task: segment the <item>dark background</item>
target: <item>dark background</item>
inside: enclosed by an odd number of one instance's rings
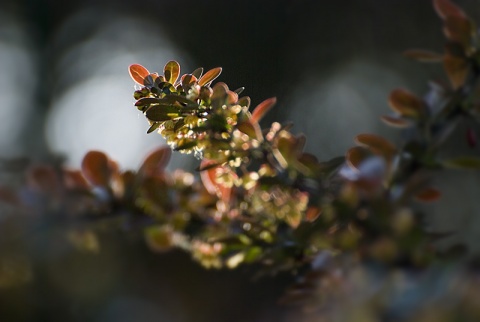
[[[152,71],[161,72],[165,63],[172,59],[179,61],[185,73],[199,67],[224,67],[220,79],[234,89],[244,85],[253,106],[272,96],[278,97],[278,105],[262,122],[266,126],[273,121],[295,121],[294,132],[304,132],[309,140],[307,149],[324,160],[339,155],[353,144],[353,137],[360,132],[381,133],[398,142],[399,134],[378,122],[378,116],[389,112],[386,102],[389,91],[397,87],[406,87],[419,94],[427,91],[426,80],[445,78],[440,66],[411,62],[400,54],[406,49],[419,47],[442,52],[443,40],[440,22],[428,0],[363,0],[325,1],[321,0],[233,1],[210,0],[198,1],[119,1],[1,0],[0,10],[0,158],[28,157],[36,162],[46,162],[62,154],[68,166],[78,167],[83,154],[90,149],[100,149],[107,152],[125,168],[135,168],[148,151],[163,143],[163,139],[156,134],[146,135],[147,124],[132,105],[133,83],[126,72],[129,64],[140,63]],[[59,244],[58,231],[26,237],[25,246],[34,257],[33,281],[25,285],[0,291],[0,321],[298,321],[294,310],[277,305],[276,300],[293,277],[286,275],[254,279],[255,267],[241,268],[237,271],[205,271],[182,253],[154,254],[147,250],[142,240],[113,234],[107,238],[100,254],[84,254]],[[447,174],[437,184],[452,192],[443,201],[427,209],[433,218],[429,224],[434,228],[459,231],[455,238],[466,242],[475,250],[480,223],[473,216],[478,212],[478,174]],[[478,22],[480,15],[479,0],[456,1]],[[172,167],[194,168],[196,161],[189,156],[175,156]],[[0,218],[5,224],[11,219],[6,212]],[[1,248],[13,252],[7,244]],[[453,141],[452,145],[467,145]]]

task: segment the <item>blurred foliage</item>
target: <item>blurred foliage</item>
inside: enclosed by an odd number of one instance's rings
[[[274,122],[263,130],[259,122],[276,103],[275,97],[265,100],[250,111],[251,98],[241,95],[244,89],[230,90],[225,83],[213,83],[223,70],[218,67],[205,72],[200,68],[182,75],[178,62],[168,61],[161,76],[137,64],[129,66],[130,75],[137,85],[135,107],[145,115],[149,125],[147,133],[156,131],[166,139],[170,147],[161,147],[147,155],[138,170],[122,170],[116,162],[99,150],[85,154],[80,171],[56,165],[34,165],[29,167],[23,182],[16,187],[1,187],[0,198],[29,223],[47,214],[60,230],[64,240],[81,251],[97,253],[102,251],[102,236],[112,230],[141,232],[146,243],[153,252],[164,252],[176,247],[186,251],[205,268],[235,268],[241,264],[260,263],[259,275],[287,271],[298,277],[298,281],[280,298],[283,303],[300,305],[307,313],[300,319],[308,321],[476,321],[480,317],[477,261],[465,255],[461,244],[446,251],[437,250],[436,242],[451,232],[429,231],[415,202],[435,202],[442,193],[431,184],[432,178],[448,168],[474,170],[480,169],[480,155],[440,156],[443,145],[454,129],[479,119],[480,38],[474,23],[465,12],[449,0],[433,0],[434,7],[444,24],[443,30],[447,40],[444,54],[415,49],[404,52],[407,57],[426,63],[442,63],[449,83],[431,82],[429,91],[423,98],[405,89],[392,90],[388,102],[394,114],[381,116],[385,124],[405,130],[403,142],[397,145],[378,135],[365,133],[355,137],[356,146],[349,149],[344,156],[321,162],[312,154],[304,152],[306,136],[290,132],[293,125]],[[0,263],[0,287],[10,287],[34,280],[28,258],[20,245],[10,256],[2,255]],[[177,170],[172,173],[165,171],[173,150],[194,155],[200,160],[197,174]],[[476,133],[472,127],[467,127],[465,139],[470,146],[476,146]],[[30,225],[11,232],[29,234]]]

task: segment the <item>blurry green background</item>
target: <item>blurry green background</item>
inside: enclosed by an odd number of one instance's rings
[[[238,1],[205,0],[201,1],[127,0],[66,1],[54,0],[0,0],[0,158],[28,157],[37,162],[52,161],[54,155],[64,156],[68,166],[78,167],[83,156],[90,149],[104,150],[124,168],[136,168],[146,153],[165,141],[158,135],[145,133],[149,125],[133,105],[133,85],[126,68],[133,63],[142,64],[151,71],[160,71],[168,60],[178,60],[186,73],[202,65],[205,69],[222,66],[223,72],[219,79],[234,89],[245,86],[254,106],[269,97],[276,96],[279,104],[263,121],[265,126],[274,121],[295,123],[294,132],[304,132],[308,137],[307,149],[323,160],[343,154],[353,143],[353,137],[360,132],[380,133],[400,143],[401,135],[380,123],[378,116],[389,112],[386,102],[389,91],[397,87],[406,87],[419,94],[426,92],[428,79],[444,79],[440,66],[410,62],[400,54],[407,48],[424,48],[442,52],[444,42],[440,21],[434,13],[430,0],[362,0],[326,1],[314,0]],[[0,321],[298,321],[294,311],[276,304],[277,298],[294,277],[284,275],[254,280],[255,266],[234,271],[204,271],[184,253],[154,254],[147,250],[142,240],[119,234],[109,235],[100,254],[84,254],[59,244],[58,232],[25,237],[21,248],[33,257],[34,279],[25,285],[0,291]],[[477,218],[480,177],[476,173],[446,173],[436,184],[451,192],[440,203],[426,207],[431,229],[460,231],[448,242],[465,241],[474,249],[478,243],[479,222]],[[480,21],[480,2],[476,0],[457,1],[475,20]],[[170,167],[192,169],[198,161],[189,156],[175,155]],[[0,224],[5,230],[15,213],[6,209],[0,216]],[[461,132],[450,143],[458,149],[468,149]],[[5,241],[0,247],[5,252],[15,255],[16,249]],[[7,183],[14,175],[3,173],[1,179]]]

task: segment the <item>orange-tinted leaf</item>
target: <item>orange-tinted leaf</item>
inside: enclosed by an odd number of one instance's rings
[[[371,153],[366,149],[362,147],[353,147],[348,150],[346,154],[346,161],[349,166],[357,170],[358,170],[361,163],[369,157],[371,156]]]
[[[305,217],[308,222],[312,222],[316,220],[320,215],[322,211],[321,210],[320,208],[313,206],[311,206],[307,209]]]
[[[384,115],[380,117],[383,122],[390,126],[400,128],[404,128],[409,127],[412,125],[409,121],[399,117],[397,117],[386,115]]]
[[[181,85],[183,86],[185,90],[190,87],[197,82],[197,78],[193,75],[189,74],[186,74],[181,77]]]
[[[92,185],[105,187],[109,185],[110,178],[112,173],[110,161],[106,154],[102,152],[98,151],[89,151],[84,157],[82,161],[81,167],[83,174]]]
[[[435,188],[431,187],[426,189],[425,189],[416,195],[415,198],[420,201],[425,202],[432,202],[438,200],[441,196],[441,195],[440,191]]]
[[[419,98],[415,95],[404,89],[397,89],[392,91],[389,97],[389,105],[394,111],[398,113],[402,116],[415,118],[419,118],[424,115],[426,110],[424,102]]]
[[[422,62],[441,62],[443,59],[443,54],[441,54],[433,52],[427,50],[417,49],[413,49],[403,52],[404,56],[408,57],[408,58]]]
[[[54,193],[58,192],[60,188],[60,183],[59,178],[56,172],[52,167],[46,166],[38,166],[31,168],[28,172],[28,180],[31,187],[38,190],[47,192]]]
[[[252,123],[259,122],[262,117],[274,106],[276,102],[276,99],[277,98],[273,97],[266,100],[261,103],[254,109],[252,113],[251,119]]]
[[[445,36],[450,40],[454,42],[460,43],[464,48],[468,48],[471,44],[471,38],[475,31],[474,27],[472,23],[468,18],[457,16],[448,16],[445,21],[444,32]]]
[[[63,176],[64,182],[66,187],[70,189],[88,189],[89,187],[87,180],[85,178],[79,170],[64,170],[63,172]]]
[[[464,84],[469,71],[469,64],[465,59],[451,55],[446,55],[444,58],[444,68],[451,83],[453,88],[456,89],[460,88]]]
[[[164,67],[164,72],[165,80],[171,84],[174,85],[177,80],[179,76],[180,72],[180,65],[175,61],[169,61]]]
[[[355,141],[359,144],[368,147],[371,151],[375,153],[380,154],[388,158],[393,157],[397,150],[395,146],[391,142],[380,136],[373,134],[361,134],[355,137]]]
[[[148,154],[144,160],[140,168],[140,172],[147,176],[151,176],[163,173],[170,159],[171,155],[171,150],[168,146],[164,146],[157,149]]]
[[[210,165],[215,164],[215,161],[206,159],[203,159],[201,163],[200,168],[208,170],[201,171],[200,174],[201,180],[203,184],[206,189],[210,194],[214,194],[227,203],[229,202],[231,195],[232,189],[231,187],[227,187],[217,182],[217,168],[222,167],[221,165],[213,167],[214,168],[209,168]]]
[[[144,79],[150,74],[148,70],[144,67],[141,65],[137,64],[133,64],[129,66],[129,73],[132,79],[137,83],[143,86],[144,86]]]
[[[207,86],[221,74],[222,70],[221,66],[216,68],[212,69],[207,72],[200,78],[198,82],[200,86]]]
[[[447,18],[449,16],[455,16],[466,17],[466,16],[463,10],[451,1],[449,0],[434,0],[434,7],[438,15],[443,19]]]

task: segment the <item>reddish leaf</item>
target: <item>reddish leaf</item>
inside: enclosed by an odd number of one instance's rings
[[[55,193],[59,192],[60,187],[60,183],[59,178],[56,172],[52,167],[46,166],[37,166],[30,169],[28,173],[28,177],[29,183],[31,187],[37,190],[51,193]]]
[[[464,11],[451,1],[449,0],[434,0],[433,3],[435,9],[438,15],[443,19],[447,18],[449,16],[455,16],[466,17]]]
[[[402,116],[415,118],[419,118],[425,114],[426,108],[424,102],[419,98],[405,89],[397,89],[392,91],[389,97],[389,105],[394,111],[398,113]]]
[[[169,61],[164,67],[164,72],[165,80],[171,84],[174,85],[177,80],[179,76],[180,72],[180,65],[175,61]]]
[[[308,222],[312,222],[316,220],[320,215],[322,211],[320,208],[313,206],[311,206],[307,209],[305,217]]]
[[[452,41],[461,44],[464,48],[468,48],[471,44],[471,38],[475,31],[474,27],[472,23],[468,18],[456,16],[448,16],[445,21],[444,33],[447,38]]]
[[[274,106],[276,102],[276,98],[272,97],[264,101],[258,105],[257,106],[253,111],[251,117],[251,121],[254,123],[258,123],[263,116]]]
[[[438,200],[441,196],[441,195],[440,191],[435,188],[431,187],[426,189],[425,189],[416,195],[415,198],[420,201],[425,202],[432,202]]]
[[[361,163],[369,157],[371,156],[371,153],[366,149],[362,147],[353,147],[348,150],[346,154],[346,161],[348,165],[354,169],[359,170],[359,167]]]
[[[373,152],[384,156],[389,159],[395,154],[397,150],[395,146],[391,142],[380,136],[373,134],[361,134],[355,137],[355,141],[359,144],[367,147]]]
[[[387,115],[384,115],[380,117],[383,122],[390,126],[400,128],[404,128],[409,127],[412,125],[411,122],[408,121],[402,118],[398,117],[391,116]]]
[[[227,187],[217,182],[217,171],[216,173],[218,167],[223,167],[219,165],[212,168],[208,166],[216,163],[214,160],[203,159],[199,168],[208,169],[200,172],[200,176],[203,184],[206,189],[210,194],[214,194],[227,203],[229,202],[231,195],[232,189],[231,187]]]
[[[139,172],[143,173],[146,176],[152,176],[163,173],[170,159],[171,155],[171,149],[165,146],[155,150],[146,156],[140,168]]]
[[[441,62],[443,59],[443,54],[441,54],[425,50],[419,49],[410,49],[412,50],[408,50],[403,53],[406,57],[422,62]]]
[[[144,86],[144,79],[150,74],[148,70],[144,67],[141,65],[137,64],[133,64],[129,66],[129,73],[132,79],[137,83],[143,86]]]
[[[91,151],[87,153],[82,161],[81,167],[83,174],[92,185],[106,187],[108,186],[112,173],[111,164],[109,159],[105,153],[98,151]]]
[[[186,74],[181,77],[181,84],[184,88],[186,90],[189,88],[198,81],[196,77],[194,75],[188,74]]]
[[[464,84],[469,71],[469,64],[465,59],[451,55],[446,55],[444,58],[444,68],[451,83],[453,88],[456,89],[460,88]]]
[[[207,72],[199,79],[198,84],[201,86],[206,86],[210,85],[212,81],[216,79],[221,73],[222,72],[222,68],[221,67],[217,67],[217,68],[212,69]]]
[[[63,172],[63,176],[64,182],[66,187],[70,189],[88,189],[89,187],[88,183],[85,178],[79,170],[64,170]]]

